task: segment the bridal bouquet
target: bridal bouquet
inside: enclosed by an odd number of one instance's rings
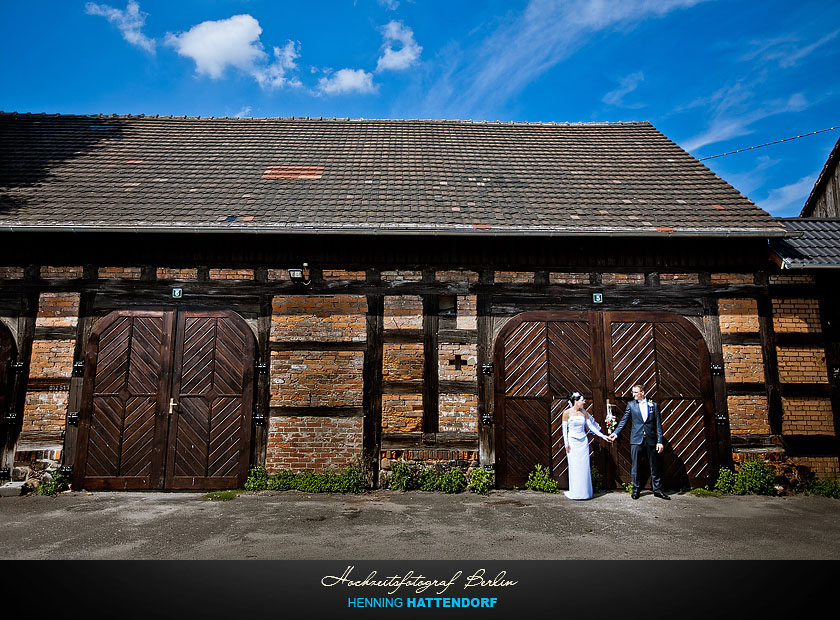
[[[605,424],[608,434],[611,434],[615,429],[617,425],[618,421],[616,416],[612,414],[612,409],[613,408],[609,407],[606,414],[605,419]]]

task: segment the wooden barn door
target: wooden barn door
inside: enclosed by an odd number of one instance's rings
[[[580,391],[587,399],[587,409],[596,419],[603,420],[603,378],[598,331],[592,328],[592,313],[534,313],[522,314],[502,331],[496,351],[495,365],[501,372],[496,373],[496,394],[497,430],[497,472],[498,484],[503,487],[524,486],[530,473],[537,464],[549,469],[553,478],[562,486],[568,486],[566,455],[562,437],[561,414],[568,405],[567,397],[573,391]]]
[[[245,322],[231,312],[159,309],[116,311],[99,321],[92,332],[86,352],[85,374],[73,486],[91,489],[211,489],[241,486],[247,475],[250,441],[254,348],[253,337]]]
[[[663,430],[667,445],[663,457],[663,483],[667,488],[698,487],[708,484],[716,470],[716,443],[713,415],[713,397],[708,350],[700,332],[684,318],[668,313],[611,312],[604,316],[607,395],[619,416],[623,414],[631,395],[633,385],[640,383],[647,387],[647,397],[657,402],[661,410]],[[629,443],[625,438],[610,448],[615,483],[630,482],[631,463]]]
[[[707,351],[701,335],[685,318],[665,313],[533,312],[520,315],[505,325],[496,342],[495,361],[497,483],[501,487],[524,486],[528,475],[537,464],[547,467],[562,488],[568,485],[567,468],[560,424],[568,393],[579,390],[588,400],[587,408],[606,433],[604,420],[608,405],[617,416],[622,416],[634,383],[648,385],[648,395],[661,405],[667,447],[664,459],[667,488],[707,484],[715,452],[712,417],[712,392]],[[629,443],[625,439],[610,447],[591,441],[593,463],[607,486],[629,481]]]

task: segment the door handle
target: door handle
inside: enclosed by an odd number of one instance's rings
[[[169,404],[169,412],[170,416],[173,413],[174,409],[178,404],[174,399],[175,398],[171,398]]]

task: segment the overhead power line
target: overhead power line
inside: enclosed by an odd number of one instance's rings
[[[710,159],[738,153],[768,146],[801,138],[829,131],[833,130],[840,129],[840,125],[819,130],[804,134],[783,139],[737,150],[707,157],[699,158],[698,161],[702,161]]]

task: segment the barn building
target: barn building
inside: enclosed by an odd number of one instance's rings
[[[522,123],[291,118],[258,119],[40,115],[0,113],[0,409],[1,475],[35,476],[40,462],[61,465],[80,489],[209,489],[242,486],[250,466],[263,465],[270,471],[341,469],[363,458],[378,485],[395,459],[438,465],[493,468],[499,487],[521,486],[537,463],[565,485],[565,458],[557,418],[570,391],[582,391],[602,425],[609,407],[622,413],[633,384],[644,383],[664,413],[666,482],[669,489],[713,483],[719,467],[754,453],[797,475],[838,476],[837,353],[831,302],[820,285],[830,269],[781,269],[772,249],[804,237],[794,223],[774,219],[647,123]],[[607,487],[629,480],[629,446],[593,446],[596,469]]]

